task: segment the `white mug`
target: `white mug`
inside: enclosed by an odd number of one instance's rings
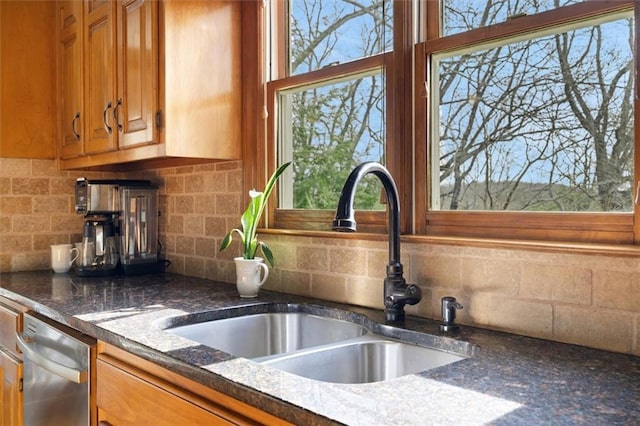
[[[236,272],[237,276],[236,283],[241,298],[250,298],[257,297],[259,289],[266,281],[269,275],[269,267],[264,263],[262,258],[257,257],[254,259],[244,259],[241,257],[234,258],[236,266]],[[261,279],[261,272],[263,272],[263,275]]]
[[[79,250],[71,244],[60,244],[56,245],[51,245],[51,266],[54,272],[59,273],[65,273],[69,271],[74,261],[78,258],[79,254]],[[72,258],[72,252],[73,254],[75,250],[75,254]]]

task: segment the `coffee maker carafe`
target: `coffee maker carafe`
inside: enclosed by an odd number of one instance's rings
[[[101,276],[114,274],[118,265],[119,260],[114,222],[117,218],[117,214],[104,214],[102,215],[90,215],[85,217],[85,222],[83,228],[83,237],[80,247],[80,254],[76,263],[77,264],[76,273],[81,276]]]

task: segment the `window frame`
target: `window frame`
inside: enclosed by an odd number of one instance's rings
[[[334,65],[306,73],[284,77],[286,60],[282,47],[286,36],[286,2],[276,0],[272,10],[276,14],[275,23],[277,27],[271,31],[271,36],[278,45],[277,49],[271,47],[277,58],[270,64],[276,68],[270,70],[274,78],[266,83],[266,114],[268,118],[266,126],[267,160],[273,169],[278,160],[277,149],[277,101],[278,91],[293,89],[309,84],[343,79],[345,75],[354,75],[376,68],[382,68],[386,87],[386,166],[393,175],[400,192],[401,216],[401,228],[406,232],[410,232],[412,215],[411,206],[411,171],[406,168],[407,160],[412,160],[412,120],[399,120],[403,123],[398,125],[398,118],[411,113],[411,94],[412,83],[403,77],[405,72],[411,72],[411,56],[407,57],[406,52],[412,52],[415,42],[413,38],[413,25],[414,1],[393,0],[393,22],[394,34],[392,51],[382,53],[342,64]],[[271,215],[266,225],[271,228],[282,229],[313,230],[329,230],[335,213],[331,210],[300,210],[276,208],[276,203],[270,203]],[[356,211],[359,232],[386,233],[386,213],[382,211]],[[405,56],[393,54],[398,51],[405,52]]]
[[[623,10],[634,10],[636,43],[635,74],[635,129],[640,128],[640,87],[637,75],[640,68],[639,42],[640,28],[640,9],[634,0],[607,2],[592,0],[511,20],[466,32],[439,37],[439,2],[428,0],[394,0],[394,51],[381,55],[387,78],[387,166],[394,176],[400,193],[402,233],[417,236],[467,240],[471,238],[492,242],[535,241],[539,243],[593,243],[640,244],[640,207],[635,203],[633,213],[571,213],[430,211],[428,207],[429,197],[429,103],[428,94],[430,54],[458,47],[512,36],[537,29]],[[268,27],[264,4],[258,0],[253,6],[243,6],[254,9],[242,18],[253,25],[249,38],[255,44],[243,50],[243,61],[259,61],[255,75],[245,79],[249,89],[256,88],[256,93],[243,97],[244,111],[253,114],[243,137],[245,153],[244,177],[246,189],[265,183],[267,175],[277,167],[277,151],[275,135],[276,111],[274,102],[277,89],[303,84],[305,77],[299,75],[268,82],[266,77],[269,67],[267,51],[269,44],[264,35]],[[308,231],[326,230],[334,215],[334,211],[306,211],[275,209],[276,203],[271,200],[263,227],[304,235]],[[364,237],[360,232],[386,233],[386,214],[382,212],[357,212],[360,239]],[[640,174],[640,142],[635,137],[634,162],[634,193],[637,193]],[[355,65],[351,63],[314,71],[317,75],[330,79],[334,71],[351,71]],[[270,33],[272,39],[284,37],[285,33],[281,26]],[[283,1],[268,0],[283,14]],[[421,22],[416,27],[408,23]]]
[[[416,105],[416,113],[425,120],[416,119],[420,131],[415,132],[426,140],[424,156],[426,163],[416,177],[417,187],[427,188],[420,206],[416,211],[417,217],[423,217],[417,233],[436,236],[472,237],[504,239],[633,244],[638,242],[638,227],[636,218],[640,211],[636,203],[633,213],[582,213],[475,211],[433,211],[428,208],[431,187],[429,167],[430,148],[435,141],[431,141],[428,131],[430,125],[429,100],[426,95],[420,105]],[[443,37],[439,36],[439,18],[438,2],[429,2],[426,7],[430,25],[426,40],[420,46],[423,58],[419,64],[427,86],[431,83],[428,71],[432,54],[439,53],[514,37],[546,28],[555,27],[581,20],[587,20],[601,15],[633,10],[636,3],[632,1],[616,2],[588,1],[571,5],[529,16],[525,16],[462,33],[458,33]],[[639,165],[640,150],[637,137],[634,142],[634,194],[637,189],[638,178],[640,174]],[[635,114],[634,127],[638,128],[639,110],[637,75],[636,80]],[[638,31],[638,8],[634,8],[636,40]],[[638,45],[636,41],[636,69],[639,62]],[[416,147],[420,141],[416,138]]]

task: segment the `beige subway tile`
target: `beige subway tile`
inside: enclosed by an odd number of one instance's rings
[[[215,196],[215,209],[215,214],[220,215],[230,215],[237,216],[239,222],[241,213],[240,205],[241,201],[241,196],[237,194],[220,194]],[[209,215],[210,214],[214,213],[214,211],[212,210],[208,211]]]
[[[178,174],[185,175],[189,175],[193,173],[194,171],[194,166],[190,165],[186,166],[179,166],[175,168],[175,173]]]
[[[311,277],[311,297],[338,302],[348,302],[346,291],[346,280],[344,276],[319,273],[313,273]]]
[[[11,259],[12,255],[10,254],[0,254],[0,273],[5,273],[12,272],[11,263]]]
[[[204,217],[197,215],[190,215],[186,216],[185,215],[184,230],[185,235],[196,236],[202,236],[204,233]]]
[[[594,275],[594,305],[598,307],[610,308],[625,311],[640,312],[640,273],[634,272],[603,270],[597,270]]]
[[[462,285],[465,292],[479,291],[484,292],[498,293],[508,296],[516,296],[521,278],[521,273],[520,262],[516,262],[508,260],[494,260],[470,258],[464,258],[462,261]]]
[[[195,203],[194,210],[196,214],[211,215],[216,214],[216,196],[210,194],[204,193],[195,197]]]
[[[195,211],[195,200],[193,195],[179,195],[174,198],[175,202],[175,213],[180,214],[193,214]]]
[[[50,193],[50,179],[46,178],[13,178],[11,182],[12,188],[12,193],[15,195],[45,195]]]
[[[228,278],[228,270],[230,263],[225,261],[218,261],[214,259],[205,259],[205,278],[210,280],[224,282],[230,282]]]
[[[50,183],[50,194],[62,196],[63,195],[68,197],[74,195],[75,186],[76,180],[75,178],[63,176],[64,177],[53,177],[49,179]]]
[[[302,246],[296,248],[296,265],[297,269],[305,271],[325,271],[329,270],[329,254],[327,248],[322,248],[310,246]]]
[[[489,300],[487,316],[489,326],[512,332],[520,333],[534,337],[545,338],[552,338],[553,310],[551,304],[517,300],[518,299],[507,299],[493,296]]]
[[[242,168],[242,162],[237,160],[231,160],[229,161],[224,161],[220,162],[212,163],[213,166],[215,166],[215,170],[222,171],[228,171],[237,170]]]
[[[238,221],[240,221],[240,216],[247,206],[243,206],[241,210],[242,197],[238,194],[222,194],[220,195],[216,195],[215,200],[215,213],[218,215],[225,215],[236,216]]]
[[[0,216],[0,234],[2,233],[6,233],[11,232],[11,217],[9,216]]]
[[[38,252],[20,253],[12,256],[11,261],[11,267],[12,271],[46,270],[51,268],[50,257],[50,251],[40,251]]]
[[[230,192],[237,192],[239,193],[243,191],[243,174],[242,170],[230,170],[227,174],[227,186],[226,190]]]
[[[519,297],[587,305],[591,303],[592,282],[590,269],[571,266],[559,266],[546,264],[528,263],[523,263],[522,268],[522,279],[519,292]]]
[[[227,193],[227,178],[226,173],[220,172],[216,172],[203,175],[203,191],[207,193]]]
[[[364,277],[350,277],[346,277],[347,303],[379,309],[384,309],[383,294],[383,282],[379,279]]]
[[[33,248],[32,239],[31,235],[17,234],[0,234],[0,253],[10,253],[8,254],[27,252],[31,251]]]
[[[280,288],[282,292],[304,296],[311,296],[311,273],[298,271],[282,270],[280,273]]]
[[[202,278],[204,277],[204,259],[199,257],[185,256],[184,260],[185,264],[185,275],[190,276]]]
[[[14,216],[12,220],[12,231],[15,233],[37,233],[49,232],[52,230],[51,225],[51,220],[49,216],[45,215],[35,216],[37,215],[30,215],[26,216]],[[60,229],[56,229],[55,231],[60,231]]]
[[[183,194],[185,191],[185,187],[184,176],[178,176],[172,175],[174,176],[166,176],[164,179],[164,187],[167,194]]]
[[[221,217],[207,216],[204,220],[204,234],[207,236],[223,237],[230,229],[227,228],[227,222],[225,218]]]
[[[195,237],[195,254],[202,257],[213,258],[218,249],[216,244],[216,240],[212,238],[201,238]]]
[[[187,256],[194,255],[195,251],[195,238],[187,236],[176,236],[176,245],[175,249],[176,253]]]
[[[13,177],[20,176],[31,176],[31,160],[26,159],[22,159],[0,158],[0,175],[3,176]]]
[[[53,213],[51,212],[61,213],[70,212],[70,198],[67,196],[34,196],[32,199],[32,209],[33,213]]]
[[[628,314],[608,310],[569,306],[556,306],[554,310],[554,339],[563,342],[626,353],[631,352],[633,343],[634,317]]]
[[[365,276],[367,271],[367,259],[368,253],[366,249],[344,248],[338,248],[337,247],[329,249],[329,271],[333,273],[342,273],[352,275]]]
[[[269,239],[264,239],[264,241],[272,251],[274,258],[275,265],[279,268],[286,269],[297,269],[297,251],[295,246],[290,244],[284,244],[280,242],[276,241],[272,241]]]
[[[37,251],[46,250],[50,250],[50,245],[59,244],[66,244],[76,242],[76,241],[70,239],[69,234],[51,233],[34,233],[32,237],[33,239],[33,250]],[[80,242],[80,239],[76,240]]]
[[[40,220],[43,224],[43,226],[50,221],[50,227],[51,231],[55,232],[64,233],[62,232],[70,233],[81,232],[83,225],[83,220],[81,215],[62,215],[54,214],[50,215],[50,219],[46,216],[40,216]],[[15,228],[15,222],[14,225]]]
[[[167,226],[167,232],[175,234],[184,234],[184,223],[185,217],[181,215],[177,215],[173,214],[169,219]]]
[[[66,172],[62,172],[57,170],[57,166],[55,161],[49,160],[35,159],[31,159],[31,176],[47,176],[54,177],[66,174]]]
[[[0,216],[19,215],[23,215],[32,213],[32,197],[28,196],[3,196],[0,200]]]
[[[193,174],[185,178],[185,193],[202,193],[204,190],[204,176],[201,174]]]
[[[184,256],[176,253],[170,253],[169,258],[171,264],[168,271],[184,275],[185,271],[185,263]]]
[[[386,268],[389,261],[388,256],[388,252],[384,251],[374,250],[368,250],[366,258],[367,260],[367,270],[366,274],[368,277],[375,278],[386,277]],[[405,276],[408,276],[409,270],[404,264],[403,268],[405,271]]]
[[[462,288],[461,274],[462,268],[462,259],[457,257],[437,255],[412,255],[412,264],[413,268],[409,276],[415,277],[414,281],[422,285],[452,288]]]
[[[10,194],[11,190],[11,179],[8,177],[0,177],[0,195],[5,195]]]

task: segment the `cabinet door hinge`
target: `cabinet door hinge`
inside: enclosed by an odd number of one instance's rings
[[[155,124],[158,129],[161,129],[162,127],[162,112],[163,111],[159,110],[156,112],[155,119]]]

